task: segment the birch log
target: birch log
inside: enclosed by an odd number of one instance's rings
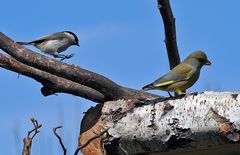
[[[102,113],[98,123],[98,127],[109,128],[108,133],[108,142],[104,145],[105,151],[109,154],[131,154],[155,152],[166,152],[176,154],[176,152],[194,152],[195,154],[200,151],[215,149],[219,151],[220,149],[232,147],[231,151],[237,151],[240,155],[240,146],[237,144],[240,138],[239,134],[240,124],[240,92],[206,92],[195,95],[189,95],[180,99],[151,99],[138,104],[135,103],[135,107],[129,106],[132,102],[131,100],[127,100],[110,101],[105,103],[102,108]],[[232,148],[236,146],[238,150]]]

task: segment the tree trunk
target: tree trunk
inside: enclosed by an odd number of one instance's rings
[[[239,93],[227,92],[217,93],[219,92],[206,92],[196,95],[191,95],[178,99],[160,99],[148,100],[141,103],[137,103],[132,100],[122,100],[106,102],[103,106],[98,106],[89,110],[86,114],[82,122],[81,129],[81,134],[79,140],[79,145],[83,144],[90,137],[94,135],[93,131],[98,132],[109,127],[108,134],[94,141],[81,150],[85,154],[97,155],[105,153],[117,155],[118,154],[133,154],[144,153],[149,154],[154,152],[183,153],[203,152],[207,150],[213,153],[219,153],[219,148],[221,148],[221,152],[228,151],[233,151],[240,153],[240,147],[238,143],[240,138],[239,132],[240,126],[240,97]],[[88,125],[95,121],[93,126]],[[235,143],[237,145],[228,145]],[[136,108],[132,108],[134,104]]]

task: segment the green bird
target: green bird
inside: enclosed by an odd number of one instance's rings
[[[152,83],[141,88],[145,91],[155,89],[171,92],[175,92],[179,95],[185,94],[184,91],[189,88],[198,80],[200,73],[200,71],[203,65],[211,65],[211,63],[208,59],[206,54],[202,51],[196,51],[191,54],[181,63],[176,66],[166,74],[161,77]]]

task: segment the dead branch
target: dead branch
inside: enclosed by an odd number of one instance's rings
[[[57,130],[57,129],[62,128],[62,126],[58,126],[58,127],[53,128],[53,132],[56,137],[57,137],[62,148],[64,153],[64,155],[66,155],[67,151],[66,147],[64,145],[60,136],[58,135]]]
[[[29,131],[28,132],[28,139],[30,137],[31,133],[33,133],[34,131],[34,133],[31,138],[32,140],[34,138],[36,134],[40,132],[38,129],[42,126],[41,124],[39,125],[37,120],[36,120],[33,118],[31,118],[31,121],[34,126],[34,129],[33,129]]]
[[[18,61],[30,67],[55,75],[55,76],[70,80],[93,89],[103,94],[104,96],[104,101],[114,100],[121,99],[131,99],[133,98],[138,99],[155,98],[159,96],[136,90],[128,88],[123,87],[115,83],[109,79],[103,76],[98,74],[81,68],[75,65],[69,65],[65,63],[55,60],[34,52],[24,47],[19,45],[9,38],[2,33],[0,33],[0,49],[1,49],[10,55]]]
[[[165,34],[165,40],[164,40],[166,45],[168,56],[170,66],[171,70],[173,68],[180,63],[180,59],[178,50],[176,36],[175,19],[172,12],[169,0],[158,0],[158,7],[161,14],[162,19],[163,19]]]
[[[40,124],[38,124],[37,120],[36,120],[33,118],[31,118],[31,121],[34,127],[32,130],[28,131],[27,138],[26,136],[23,140],[24,144],[22,152],[22,155],[30,155],[31,153],[31,149],[32,141],[36,134],[39,133],[39,130],[37,130],[43,126]],[[33,132],[33,134],[30,138],[30,136]]]
[[[95,102],[101,103],[104,101],[104,97],[102,94],[95,90],[85,86],[79,84],[70,80],[63,78],[57,76],[26,65],[16,60],[10,56],[8,55],[0,54],[0,67],[16,72],[34,79],[39,82],[44,86],[42,89],[49,88],[46,90],[52,90],[54,94],[55,93],[67,93],[82,97],[91,100]],[[48,94],[44,94],[45,96]]]

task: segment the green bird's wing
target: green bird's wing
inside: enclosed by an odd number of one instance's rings
[[[156,87],[161,87],[173,84],[174,83],[181,81],[185,81],[189,79],[191,75],[192,71],[192,67],[186,64],[182,63],[178,65],[166,74],[154,82],[153,81],[153,86]]]

